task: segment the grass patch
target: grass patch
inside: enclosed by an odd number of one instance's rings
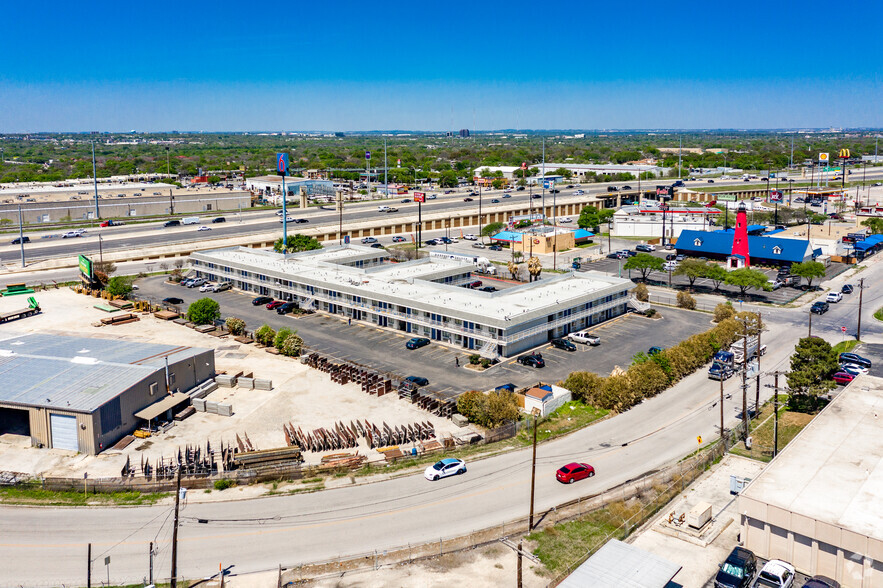
[[[48,506],[123,505],[150,505],[170,495],[169,493],[142,493],[133,491],[125,492],[101,493],[90,492],[86,494],[81,491],[53,491],[43,489],[38,482],[30,482],[22,484],[0,487],[0,503]]]
[[[758,419],[754,419],[750,427],[752,439],[752,450],[747,450],[743,442],[734,445],[730,451],[735,454],[765,462],[771,461],[773,452],[775,419],[773,417],[773,405],[769,403],[764,406]],[[787,395],[780,395],[778,434],[778,450],[780,451],[807,425],[811,422],[815,415],[805,413],[788,411],[786,405]]]
[[[321,483],[319,482],[324,483],[324,478],[320,477],[315,477],[313,478],[309,478],[301,480],[301,484]]]
[[[876,311],[873,313],[874,318],[880,321],[883,321],[883,308],[881,308]]]
[[[586,553],[587,549],[596,550],[611,536],[622,540],[626,534],[624,529],[620,529],[623,519],[614,515],[614,511],[628,511],[624,503],[618,502],[590,514],[582,519],[548,527],[541,531],[530,534],[527,538],[538,543],[533,552],[550,572],[557,573],[567,568],[572,562],[576,561]]]
[[[833,351],[837,354],[841,353],[850,352],[861,342],[857,340],[845,340],[847,341],[842,341],[833,346]],[[881,310],[877,312],[883,312],[883,308]],[[879,320],[883,320],[882,316]],[[876,312],[875,316],[876,319]]]
[[[542,441],[563,435],[587,426],[609,414],[609,410],[596,408],[578,401],[570,401],[558,408],[545,419],[538,421],[537,437],[538,441]],[[528,445],[532,443],[532,432],[526,428],[518,433],[516,438],[519,444]]]

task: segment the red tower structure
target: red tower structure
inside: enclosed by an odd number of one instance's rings
[[[740,202],[737,212],[732,250],[732,255],[737,255],[744,258],[744,267],[750,267],[749,248],[747,230],[747,214],[744,202]]]

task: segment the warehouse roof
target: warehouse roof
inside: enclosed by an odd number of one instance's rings
[[[773,507],[799,516],[883,541],[883,509],[878,507],[883,501],[883,437],[880,433],[883,404],[883,379],[865,375],[858,377],[843,390],[742,492],[740,499],[761,503],[768,517]]]
[[[590,586],[594,588],[665,588],[680,570],[681,566],[630,544],[627,544],[615,539],[611,539],[584,563],[559,584],[562,588],[573,588]]]

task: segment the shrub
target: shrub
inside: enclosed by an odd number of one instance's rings
[[[210,298],[202,298],[191,304],[188,308],[187,315],[190,322],[200,325],[211,324],[216,320],[220,318],[220,307],[217,301]]]
[[[491,361],[490,360],[486,358],[482,358],[480,362],[480,363],[483,368],[487,368],[491,365]]]
[[[645,302],[649,301],[649,291],[647,287],[644,283],[639,283],[632,291],[636,299],[640,301]]]
[[[113,296],[118,297],[126,297],[132,290],[133,278],[128,276],[115,276],[117,277],[110,278],[106,287],[107,292]]]
[[[234,317],[230,317],[226,319],[225,324],[228,330],[232,335],[239,336],[243,334],[246,324],[244,320]]]
[[[221,491],[231,487],[235,486],[235,482],[229,479],[219,479],[214,482],[214,489]]]
[[[498,426],[504,422],[517,419],[519,414],[519,405],[515,394],[507,389],[493,391],[487,395],[482,422],[478,423],[486,427],[491,428]]]
[[[265,324],[256,331],[254,336],[256,341],[262,345],[267,346],[272,346],[276,336],[276,332],[273,328],[266,324]]]
[[[714,322],[719,323],[734,316],[735,316],[735,311],[732,305],[728,302],[724,303],[720,303],[715,307],[714,312]]]
[[[481,359],[480,355],[476,354],[473,354],[469,356],[469,363],[474,365],[479,364]]]
[[[583,371],[571,372],[564,381],[558,383],[558,385],[571,391],[573,398],[592,405],[596,403],[604,378],[595,373]]]
[[[650,317],[650,318],[654,317],[657,313],[656,309],[650,308],[645,311],[644,314],[646,317]]]
[[[291,357],[295,357],[300,355],[303,344],[303,339],[295,333],[292,333],[286,337],[280,350],[282,354]]]
[[[684,309],[695,310],[696,306],[696,301],[694,297],[688,293],[682,291],[677,294],[677,306]]]
[[[283,327],[277,331],[274,340],[272,344],[279,350],[281,351],[284,345],[285,340],[294,332],[287,327]]]

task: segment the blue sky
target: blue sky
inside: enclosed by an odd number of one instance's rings
[[[548,5],[534,2],[283,2],[61,2],[36,0],[5,5],[0,49],[0,132],[55,131],[271,130],[478,129],[519,128],[746,128],[883,126],[883,54],[878,39],[883,2],[858,1],[844,6],[818,2],[628,2],[579,2]]]

